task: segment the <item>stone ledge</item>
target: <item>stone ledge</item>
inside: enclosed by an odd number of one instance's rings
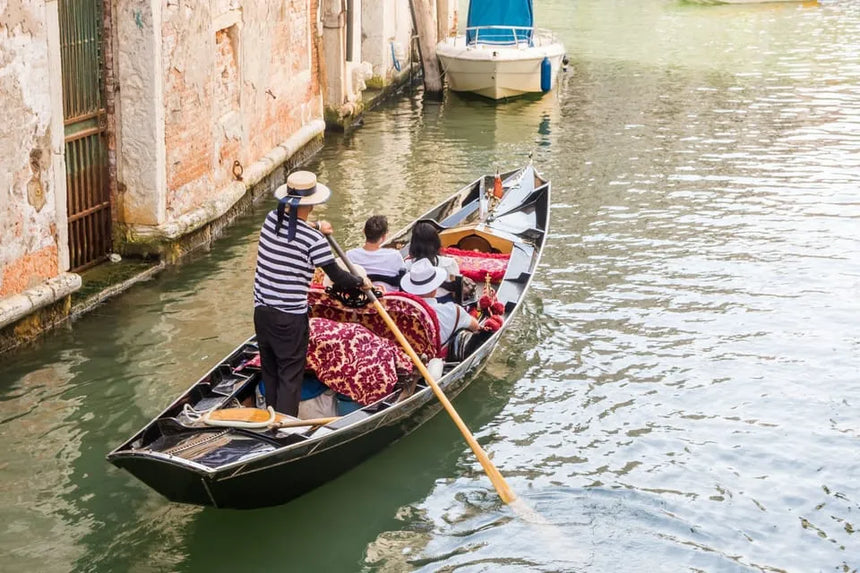
[[[80,275],[72,273],[63,273],[58,276],[48,280],[41,284],[16,295],[0,299],[0,329],[12,324],[39,309],[61,300],[80,288],[82,283]]]
[[[82,277],[85,286],[73,296],[69,317],[72,320],[91,310],[103,302],[129,289],[132,285],[150,279],[167,267],[163,261],[159,261],[142,270],[138,270],[142,263],[134,263],[135,268],[127,269],[124,275],[92,276],[104,267],[97,267],[84,272]],[[114,265],[117,263],[105,263],[105,265]]]
[[[338,132],[349,132],[362,125],[363,114],[392,99],[413,84],[420,75],[421,67],[419,63],[414,63],[410,66],[406,66],[401,72],[393,74],[389,79],[378,76],[374,76],[368,81],[366,89],[361,92],[361,96],[357,101],[349,102],[337,108],[326,106],[324,112],[326,127],[329,131]]]

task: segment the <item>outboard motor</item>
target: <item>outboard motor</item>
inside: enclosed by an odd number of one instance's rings
[[[541,63],[541,90],[545,93],[550,91],[552,87],[552,66],[550,61],[548,57],[544,57]]]

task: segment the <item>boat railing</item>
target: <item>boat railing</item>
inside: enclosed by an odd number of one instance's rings
[[[504,26],[493,25],[491,26],[484,26],[470,27],[466,28],[466,33],[467,45],[475,45],[480,44],[502,46],[522,45],[532,46],[534,27]]]
[[[544,40],[555,41],[554,33],[550,30],[532,27],[491,25],[487,26],[467,27],[465,37],[467,46],[485,45],[496,46],[512,46],[531,47],[535,46],[535,40],[536,36]]]

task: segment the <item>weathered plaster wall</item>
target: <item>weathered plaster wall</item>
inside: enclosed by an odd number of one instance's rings
[[[162,0],[117,0],[113,20],[117,40],[114,47],[118,92],[117,165],[118,188],[116,209],[118,220],[127,224],[156,225],[163,223],[166,218],[165,131],[164,96],[161,59]]]
[[[362,59],[371,63],[373,67],[373,80],[367,84],[377,88],[390,84],[398,74],[395,64],[395,57],[401,69],[401,73],[405,73],[410,63],[410,47],[413,25],[409,0],[389,0],[384,2],[373,2],[365,1],[362,5]],[[457,12],[457,2],[450,0],[443,8],[448,12],[447,20],[449,24],[456,26]],[[436,5],[433,4],[431,13],[436,15]]]
[[[42,0],[11,0],[3,3],[0,12],[0,133],[0,301],[38,286],[67,269],[67,259],[63,261],[62,254],[67,252],[65,229],[65,192],[62,156],[62,108],[56,109],[59,100],[52,91],[61,90],[58,77],[51,77],[59,56],[59,48],[56,42],[56,3]]]
[[[316,28],[311,12],[312,0],[271,0],[257,1],[219,0],[209,3],[181,0],[165,5],[163,17],[165,133],[166,153],[166,217],[174,219],[214,199],[236,180],[233,169],[246,169],[314,120],[322,117],[319,85],[312,73],[313,49],[311,30]]]
[[[362,14],[362,57],[372,64],[374,77],[378,83],[386,83],[390,80],[393,68],[390,43],[394,40],[394,25],[395,2],[364,2]]]

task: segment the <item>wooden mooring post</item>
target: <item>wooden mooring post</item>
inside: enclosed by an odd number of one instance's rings
[[[424,80],[425,96],[441,98],[443,90],[441,71],[435,48],[437,43],[436,28],[429,0],[410,0],[410,4],[414,25],[418,35],[419,55],[421,59]]]

